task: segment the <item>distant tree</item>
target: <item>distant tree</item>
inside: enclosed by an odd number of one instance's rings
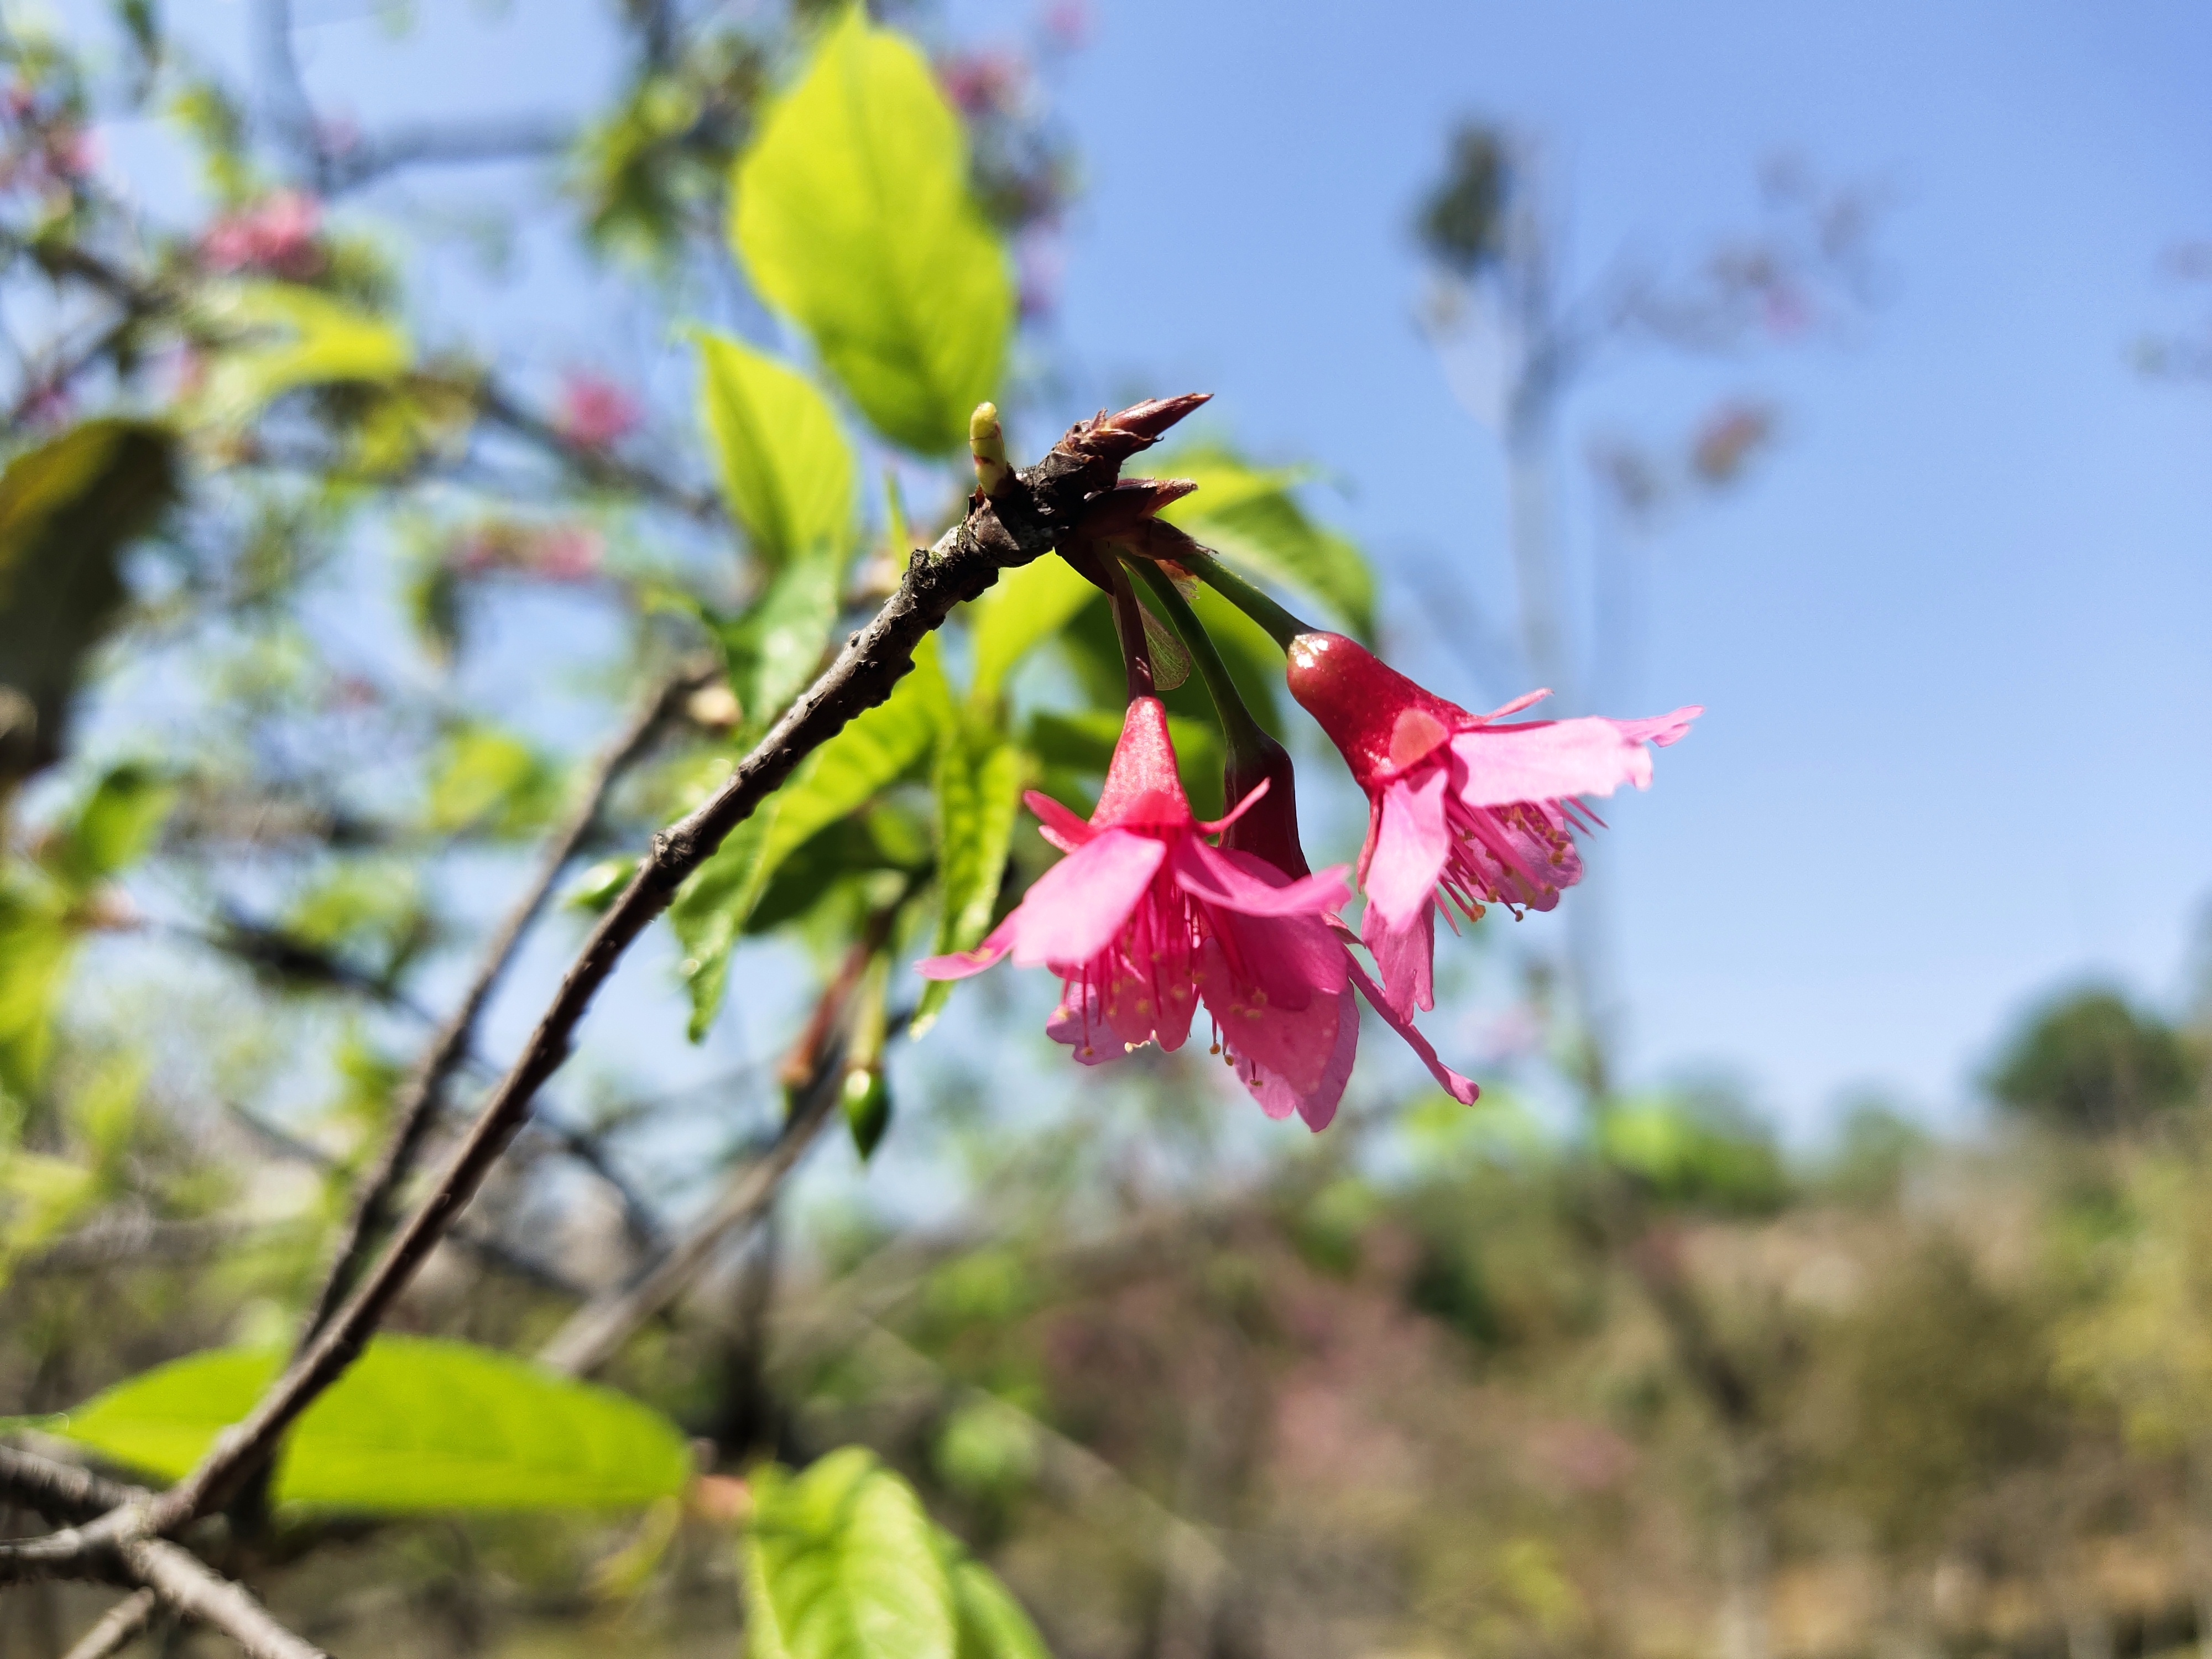
[[[2111,989],[2090,988],[2061,997],[2030,1017],[1989,1074],[1986,1086],[2000,1104],[2026,1117],[2070,1133],[2109,1134],[2139,1127],[2153,1116],[2186,1103],[2199,1077],[2202,1065],[2180,1033],[2154,1014],[2138,1010]]]

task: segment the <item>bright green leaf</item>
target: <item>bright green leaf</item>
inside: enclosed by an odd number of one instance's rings
[[[40,1081],[51,1046],[52,1012],[70,958],[74,935],[66,921],[66,906],[51,886],[15,875],[0,874],[0,1146],[12,1140],[15,1127],[8,1110],[8,1096],[15,1096],[18,1103]]]
[[[805,326],[824,362],[878,431],[916,453],[937,454],[964,443],[971,410],[995,390],[1014,317],[1014,291],[1006,253],[971,198],[963,130],[923,57],[907,40],[871,25],[856,4],[828,30],[802,78],[769,108],[735,172],[732,238],[741,259],[763,296]]]
[[[844,561],[826,551],[796,562],[781,572],[756,605],[736,622],[716,627],[749,727],[763,731],[813,679],[821,664],[839,609]]]
[[[777,566],[843,548],[850,533],[854,507],[854,459],[828,401],[807,378],[732,338],[702,332],[698,337],[702,368],[702,412],[719,459],[726,498],[761,558]]]
[[[752,1481],[756,1508],[743,1549],[749,1659],[958,1659],[960,1630],[953,1589],[933,1525],[910,1487],[862,1448],[846,1448],[823,1458],[794,1478],[773,1467],[761,1470]]]
[[[60,882],[77,891],[114,875],[140,858],[151,845],[175,799],[174,787],[145,766],[127,763],[105,774],[43,862]]]
[[[520,738],[487,726],[471,726],[451,733],[434,764],[427,809],[429,827],[443,835],[471,831],[506,836],[528,834],[542,824],[559,804],[560,784],[558,771]]]
[[[1099,591],[1059,556],[1046,556],[1007,572],[973,605],[974,678],[970,700],[979,709],[990,708],[1013,668],[1036,647],[1060,632]]]
[[[953,1589],[958,1626],[957,1659],[1049,1659],[1049,1653],[1024,1610],[989,1569],[970,1558],[952,1561],[948,1569]]]
[[[509,1355],[453,1341],[384,1334],[303,1416],[285,1444],[274,1485],[276,1499],[323,1509],[380,1512],[570,1508],[599,1510],[641,1507],[682,1491],[690,1477],[690,1455],[680,1430],[647,1407],[613,1391],[568,1379]],[[170,1480],[194,1466],[222,1429],[246,1415],[283,1363],[279,1351],[231,1348],[193,1354],[118,1384],[70,1414],[57,1432],[120,1463]]]
[[[240,425],[284,393],[307,386],[354,382],[386,383],[407,372],[414,361],[412,343],[398,325],[354,309],[319,291],[278,282],[240,283],[220,292],[209,308],[206,321],[232,340],[217,353],[202,394],[204,415],[216,424]]]
[[[948,728],[940,739],[934,774],[939,845],[939,862],[941,907],[936,951],[941,954],[973,949],[988,932],[1006,866],[1023,791],[1032,770],[1029,757],[1011,743]],[[951,994],[951,981],[933,980],[925,987],[910,1031],[917,1038],[932,1025]]]
[[[693,1010],[690,1029],[694,1041],[702,1040],[719,1010],[727,975],[728,957],[778,866],[821,830],[860,811],[874,796],[906,775],[927,755],[950,717],[951,696],[931,635],[915,653],[915,665],[885,702],[854,719],[818,750],[688,881],[672,907],[672,922],[685,952],[681,970],[690,989]]]

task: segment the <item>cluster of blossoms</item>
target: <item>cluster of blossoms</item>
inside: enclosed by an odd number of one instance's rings
[[[1179,1049],[1203,1009],[1218,1053],[1272,1118],[1297,1115],[1315,1131],[1331,1121],[1352,1073],[1362,999],[1413,1048],[1449,1095],[1471,1104],[1477,1087],[1442,1062],[1413,1022],[1433,1004],[1434,920],[1441,908],[1478,921],[1488,904],[1548,911],[1583,874],[1574,837],[1596,826],[1583,799],[1650,783],[1652,748],[1678,741],[1701,709],[1640,720],[1513,721],[1542,691],[1480,716],[1428,693],[1346,636],[1310,629],[1150,513],[1189,487],[1133,481],[1119,487],[1140,506],[1062,556],[1113,594],[1132,684],[1127,718],[1096,809],[1086,821],[1040,793],[1025,797],[1048,841],[1066,854],[975,951],[926,959],[920,972],[936,980],[969,976],[1007,957],[1058,975],[1064,995],[1047,1029],[1085,1064],[1109,1063],[1149,1042]],[[1365,905],[1357,935],[1340,917],[1352,896],[1345,866],[1310,872],[1299,841],[1290,757],[1254,722],[1175,581],[1205,580],[1267,629],[1285,649],[1288,689],[1334,743],[1370,803],[1370,830],[1357,869]],[[1146,582],[1203,671],[1227,741],[1226,817],[1198,822],[1180,781],[1164,707],[1155,695],[1132,580]],[[1355,945],[1371,954],[1381,981],[1360,964]]]
[[[298,190],[279,188],[249,206],[222,216],[204,234],[200,246],[201,259],[209,270],[224,274],[258,273],[303,282],[320,275],[327,260],[321,243],[322,205],[316,197]]]

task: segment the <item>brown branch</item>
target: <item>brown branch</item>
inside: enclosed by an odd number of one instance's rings
[[[442,1109],[446,1085],[470,1054],[477,1022],[562,872],[591,831],[615,782],[641,754],[681,699],[706,677],[705,668],[692,665],[665,679],[602,756],[574,810],[548,840],[536,873],[493,939],[465,995],[435,1036],[400,1099],[394,1129],[380,1161],[362,1184],[348,1225],[301,1336],[300,1352],[307,1351],[353,1289],[370,1251],[386,1226],[400,1188],[412,1171],[426,1139]]]
[[[146,1630],[160,1607],[159,1598],[151,1589],[139,1589],[114,1604],[69,1650],[64,1659],[109,1659]]]
[[[845,1085],[844,1044],[835,1032],[872,957],[884,949],[912,888],[878,911],[823,994],[790,1056],[786,1073],[797,1101],[780,1135],[766,1152],[743,1167],[720,1199],[642,1273],[593,1297],[570,1317],[538,1353],[540,1362],[572,1376],[587,1376],[603,1367],[638,1329],[672,1303],[705,1267],[727,1235],[750,1226],[769,1211],[782,1183],[827,1123]]]
[[[1002,570],[1033,562],[1077,525],[1085,501],[1113,483],[1121,466],[1205,399],[1197,396],[1152,402],[1078,425],[1036,467],[1018,475],[996,499],[981,501],[930,550],[915,553],[897,590],[706,803],[658,836],[631,883],[597,924],[507,1077],[494,1090],[432,1188],[348,1301],[241,1422],[223,1433],[199,1466],[140,1515],[121,1510],[100,1522],[118,1535],[132,1530],[167,1533],[220,1506],[271,1450],[286,1429],[358,1356],[398,1295],[471,1199],[523,1122],[538,1088],[564,1062],[589,1004],[632,943],[672,900],[678,888],[802,762],[858,714],[886,701],[921,642],[959,604],[987,591]]]
[[[0,1446],[0,1494],[52,1520],[82,1521],[112,1511],[151,1496],[147,1491],[101,1477],[79,1466],[13,1448]]]
[[[125,1539],[116,1547],[125,1570],[178,1613],[224,1633],[251,1659],[328,1659],[328,1655],[280,1625],[244,1585],[222,1577],[183,1547],[155,1538]]]
[[[288,1428],[358,1357],[398,1296],[467,1205],[525,1121],[538,1088],[564,1062],[593,997],[632,944],[712,853],[805,759],[860,714],[887,699],[923,640],[960,604],[987,591],[1002,570],[1032,562],[1079,527],[1085,503],[1115,480],[1121,465],[1205,400],[1196,396],[1149,403],[1073,427],[1038,466],[1016,476],[994,499],[974,499],[968,518],[911,560],[898,589],[707,802],[658,836],[629,886],[599,920],[508,1075],[495,1087],[435,1182],[343,1305],[240,1422],[224,1431],[191,1474],[149,1503],[124,1502],[88,1525],[0,1548],[0,1582],[27,1576],[97,1577],[111,1566],[169,1576],[153,1585],[168,1601],[183,1595],[199,1618],[260,1613],[241,1589],[178,1577],[194,1559],[143,1547],[222,1506],[266,1461]],[[314,1651],[270,1624],[264,1633],[280,1644],[260,1651],[298,1659]]]

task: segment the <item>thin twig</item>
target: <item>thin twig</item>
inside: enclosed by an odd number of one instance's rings
[[[574,810],[548,840],[534,877],[492,939],[469,989],[430,1045],[398,1103],[394,1130],[380,1159],[362,1183],[346,1230],[301,1334],[300,1352],[308,1348],[354,1287],[369,1253],[387,1224],[399,1190],[410,1175],[443,1104],[445,1086],[469,1054],[477,1021],[521,942],[566,866],[594,826],[613,784],[641,754],[683,696],[704,679],[706,670],[693,665],[665,679],[601,757]]]
[[[57,1521],[85,1521],[150,1497],[147,1491],[100,1476],[79,1466],[15,1448],[0,1446],[0,1495]]]
[[[139,1589],[114,1604],[69,1650],[64,1659],[109,1659],[145,1631],[160,1607],[159,1598],[151,1589]]]

